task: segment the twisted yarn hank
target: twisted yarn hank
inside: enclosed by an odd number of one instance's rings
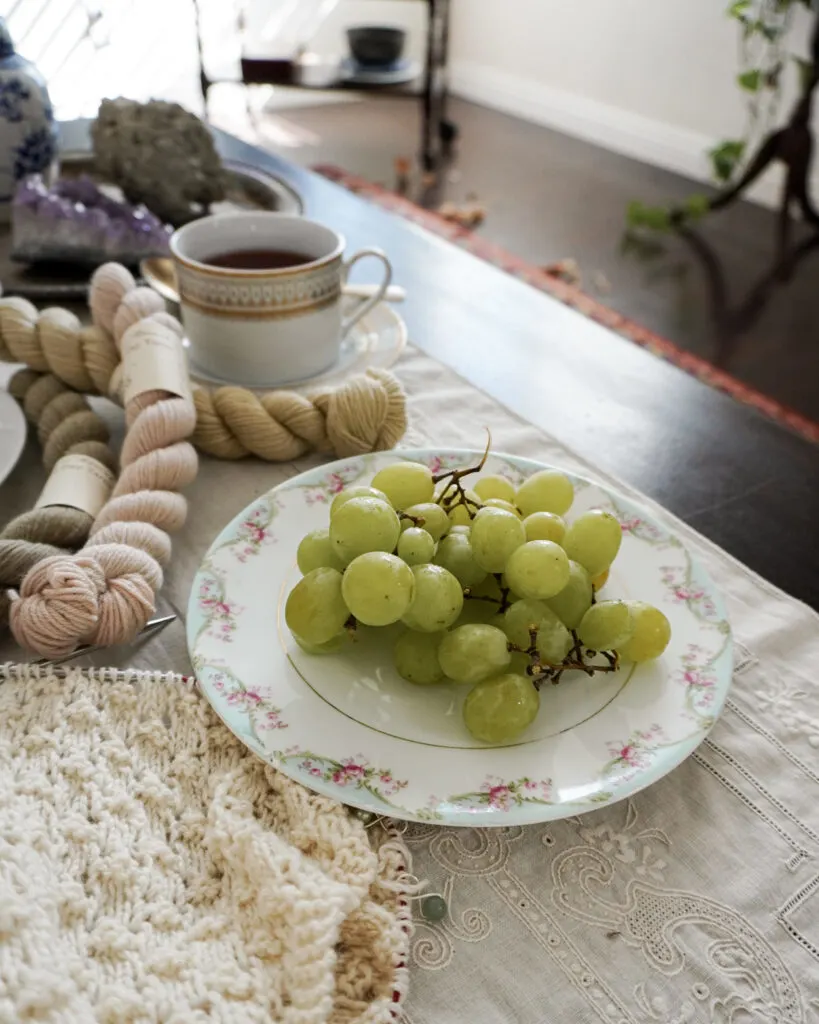
[[[70,454],[82,454],[95,459],[113,472],[116,468],[116,459],[107,444],[108,432],[106,424],[90,407],[83,397],[65,387],[54,375],[23,370],[17,372],[9,381],[9,391],[22,405],[27,419],[35,426],[42,449],[45,468],[50,473],[60,458]],[[19,515],[0,530],[0,630],[8,625],[10,600],[6,589],[18,587],[28,571],[43,559],[80,548],[88,538],[94,520],[86,511],[66,506],[44,506]]]
[[[253,455],[268,461],[291,461],[311,451],[334,453],[341,457],[394,448],[407,429],[406,395],[396,378],[386,370],[369,369],[365,374],[353,376],[336,389],[314,392],[307,396],[288,391],[273,391],[261,396],[240,387],[222,387],[211,393],[198,387],[194,392],[197,420],[193,441],[200,450],[223,459],[238,459]]]
[[[133,398],[125,408],[127,432],[121,456],[122,473],[111,497],[94,522],[88,543],[77,556],[55,556],[38,563],[24,578],[10,610],[11,630],[24,647],[52,658],[66,654],[83,642],[107,646],[130,641],[147,621],[155,607],[155,596],[163,580],[161,567],[171,554],[168,534],[183,526],[188,506],[177,490],[193,481],[197,471],[196,452],[185,440],[195,429],[195,411],[192,400],[153,390]],[[124,295],[113,316],[114,342],[120,347],[129,330],[163,333],[170,344],[181,345],[181,330],[174,331],[165,313],[149,313],[154,301],[140,294],[146,290],[136,289]],[[110,317],[110,309],[106,306],[102,315]]]
[[[389,371],[372,369],[351,377],[336,389],[315,391],[308,396],[289,391],[275,391],[261,395],[240,387],[224,387],[211,392],[203,388],[194,388],[197,422],[192,442],[202,451],[217,458],[235,460],[252,455],[270,461],[288,461],[314,450],[346,456],[393,448],[407,428],[406,397],[398,380]],[[45,311],[37,321],[35,308],[22,299],[0,300],[0,359],[13,359],[39,370],[47,369],[79,391],[95,391],[117,399],[119,355],[117,345],[126,329],[141,319],[158,318],[164,303],[151,289],[137,287],[129,271],[117,263],[100,266],[92,278],[89,300],[93,321],[92,328],[80,328],[78,321],[56,317],[60,311]],[[165,313],[163,323],[176,322]]]

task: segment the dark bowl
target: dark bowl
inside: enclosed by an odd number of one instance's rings
[[[385,67],[393,64],[401,57],[406,37],[405,31],[399,28],[376,26],[361,26],[347,29],[347,35],[352,55],[362,67]]]

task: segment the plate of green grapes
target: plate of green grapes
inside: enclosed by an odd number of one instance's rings
[[[304,472],[260,497],[226,527],[212,545],[194,581],[187,622],[189,650],[201,691],[229,728],[262,759],[314,790],[368,812],[406,820],[470,826],[525,824],[570,816],[623,799],[665,776],[700,745],[722,710],[732,675],[732,637],[722,597],[701,565],[667,526],[621,494],[556,467],[490,451],[406,449],[350,458]]]

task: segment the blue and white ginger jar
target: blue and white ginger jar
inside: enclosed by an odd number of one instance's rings
[[[4,19],[0,17],[0,222],[7,222],[10,216],[11,204],[18,182],[29,174],[45,172],[54,159],[57,151],[57,133],[53,111],[44,79],[32,63],[15,53]]]

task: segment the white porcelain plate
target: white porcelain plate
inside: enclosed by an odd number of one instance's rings
[[[602,595],[644,599],[663,609],[672,624],[672,640],[662,659],[606,675],[565,674],[559,685],[542,688],[540,714],[527,731],[511,745],[490,747],[472,739],[462,723],[461,705],[468,688],[451,684],[421,689],[403,681],[392,668],[391,647],[400,627],[382,631],[359,629],[360,638],[333,655],[307,655],[292,641],[283,619],[284,600],[300,576],[294,560],[297,544],[306,531],[327,526],[329,501],[342,486],[367,482],[378,469],[399,457],[426,462],[436,471],[474,464],[480,456],[466,451],[401,450],[343,460],[302,474],[262,496],[229,524],[214,542],[194,581],[187,622],[190,655],[203,693],[231,730],[261,757],[309,787],[351,805],[403,819],[478,826],[531,823],[568,816],[622,799],[669,773],[701,743],[721,711],[732,677],[732,638],[722,599],[706,573],[675,536],[629,500],[575,476],[576,498],[568,519],[590,508],[607,508],[617,516],[623,529],[623,546]],[[491,455],[485,472],[502,473],[515,484],[543,466],[527,459]]]
[[[404,321],[391,305],[383,302],[377,305],[356,324],[352,328],[341,344],[339,359],[332,367],[307,379],[291,382],[285,386],[291,390],[301,387],[336,386],[352,374],[365,372],[368,368],[389,368],[397,361],[407,342],[407,333]],[[201,369],[189,360],[190,375],[194,379],[217,385],[225,385],[233,382],[214,376]],[[345,299],[345,309],[360,300]],[[270,392],[270,386],[249,389]]]
[[[0,390],[0,484],[4,481],[14,468],[21,455],[26,440],[26,422],[23,413],[15,399],[5,391]]]

